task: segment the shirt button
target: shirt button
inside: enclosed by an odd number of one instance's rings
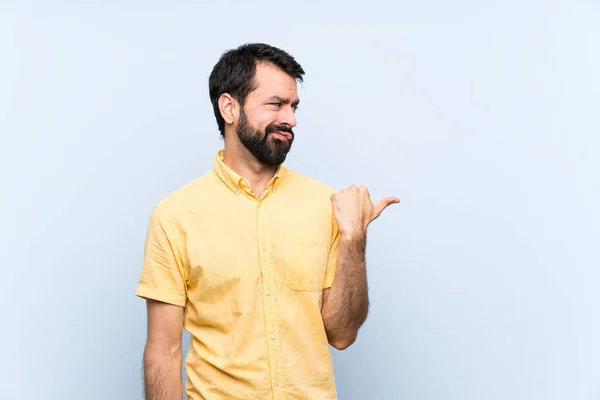
[[[267,249],[266,245],[262,245],[262,250],[264,251],[268,250]]]
[[[272,341],[275,340],[276,336],[275,338],[275,335],[271,335],[270,338]]]
[[[279,382],[277,379],[275,382],[275,386],[279,386]]]
[[[269,296],[271,295],[271,291],[270,290],[266,290],[266,295]]]

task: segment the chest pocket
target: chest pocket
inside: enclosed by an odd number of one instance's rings
[[[324,232],[309,234],[287,234],[284,239],[283,248],[285,271],[285,277],[287,285],[291,290],[306,291],[322,291],[324,287],[329,249],[329,242]]]

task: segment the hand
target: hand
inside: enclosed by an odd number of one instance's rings
[[[397,197],[386,197],[375,204],[371,201],[370,195],[367,188],[363,186],[358,187],[353,185],[348,188],[336,193],[331,196],[334,214],[341,234],[346,235],[362,234],[366,233],[367,226],[382,213],[385,208],[392,204],[401,202]]]

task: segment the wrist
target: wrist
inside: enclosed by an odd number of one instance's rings
[[[366,238],[366,231],[360,230],[356,230],[340,231],[340,236],[342,240],[342,241],[351,242],[364,241]]]

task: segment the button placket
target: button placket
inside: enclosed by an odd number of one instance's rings
[[[267,342],[267,350],[269,354],[269,358],[271,381],[273,388],[279,388],[281,379],[282,359],[280,343],[278,339],[279,329],[279,325],[276,304],[276,297],[272,292],[274,273],[269,262],[270,255],[268,251],[267,240],[266,224],[264,216],[264,205],[261,206],[262,201],[258,201],[256,205],[257,221],[258,228],[257,233],[259,252],[260,267],[262,272],[263,282],[263,307],[267,324],[266,328]]]

